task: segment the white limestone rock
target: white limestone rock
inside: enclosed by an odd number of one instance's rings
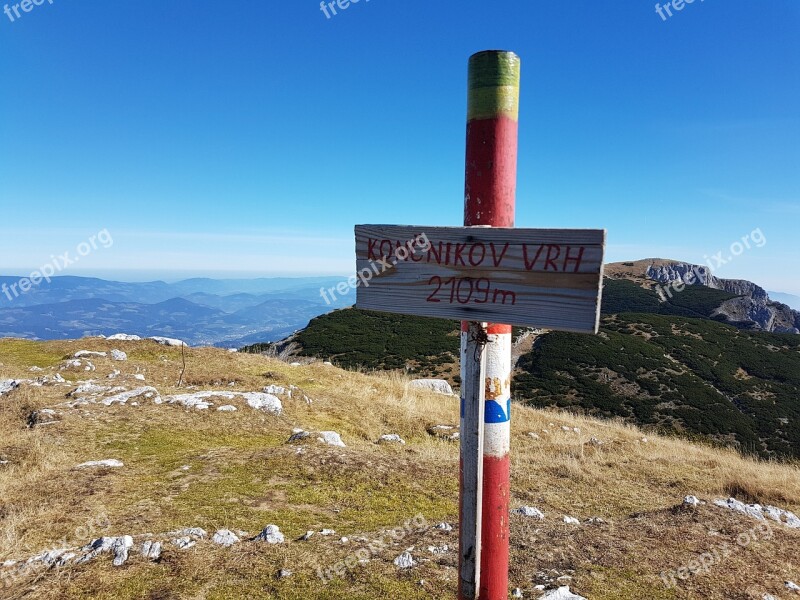
[[[282,404],[279,398],[271,394],[256,392],[250,392],[242,394],[248,404],[251,408],[279,416],[282,414]]]
[[[320,431],[319,434],[318,440],[326,444],[339,447],[346,447],[345,443],[342,441],[341,437],[337,432],[331,431]]]
[[[562,586],[558,588],[550,591],[539,597],[539,600],[587,600],[586,598],[571,592],[569,586]]]
[[[161,345],[176,347],[187,346],[187,344],[181,340],[173,338],[158,336],[152,336],[147,338],[156,342]]]
[[[377,443],[381,444],[388,443],[395,443],[403,445],[407,443],[402,439],[400,435],[396,434],[385,434],[378,439]]]
[[[231,405],[221,405],[223,406],[219,406],[216,410],[219,412],[234,412],[238,410],[235,406]]]
[[[130,550],[133,546],[133,538],[129,535],[124,535],[126,536],[116,537],[111,549],[114,555],[113,566],[120,566],[128,560]]]
[[[143,557],[153,561],[157,561],[160,559],[162,551],[162,543],[155,541],[147,540],[141,545],[140,553]]]
[[[258,541],[262,541],[271,544],[279,544],[284,543],[285,539],[284,534],[282,533],[277,525],[271,524],[263,529],[255,538]]]
[[[8,393],[19,387],[20,383],[19,381],[10,379],[5,380],[0,380],[0,396]]]
[[[197,527],[191,527],[169,532],[168,535],[180,537],[188,536],[193,538],[200,539],[205,539],[208,534],[204,529]]]
[[[702,503],[701,502],[697,497],[692,495],[689,495],[685,497],[683,501],[683,505],[688,506],[696,507],[700,505]]]
[[[764,512],[769,519],[782,523],[790,528],[800,529],[800,518],[790,511],[768,505],[763,508]]]
[[[760,520],[765,520],[762,507],[758,504],[752,504],[748,505],[733,498],[729,498],[726,500],[719,499],[714,501],[714,504],[721,507],[741,513]]]
[[[111,352],[111,356],[112,360],[119,361],[125,361],[129,358],[128,357],[126,353],[117,349],[113,349]]]
[[[580,523],[579,519],[567,515],[563,515],[563,522],[566,524],[571,525],[575,525],[579,526],[581,524]]]
[[[158,392],[154,387],[148,386],[145,386],[122,392],[106,398],[101,401],[106,406],[110,406],[114,404],[118,404],[125,405],[130,399],[142,397],[151,400],[157,404],[161,404],[161,398]],[[125,389],[123,388],[115,388],[115,390],[120,389]]]
[[[521,515],[525,517],[534,518],[538,520],[544,520],[544,514],[538,509],[534,507],[528,506],[523,506],[513,510],[510,512]]]
[[[267,394],[278,395],[289,395],[291,398],[291,391],[282,386],[271,384],[264,387],[262,391]]]
[[[140,336],[121,333],[117,333],[110,336],[105,339],[115,341],[139,341],[142,339]]]
[[[84,350],[76,352],[73,356],[74,358],[93,357],[106,357],[108,353],[104,352],[92,351]]]
[[[123,462],[116,459],[102,459],[104,460],[88,461],[80,464],[75,468],[120,468],[124,467]]]
[[[451,386],[446,380],[440,379],[418,379],[410,381],[408,388],[425,390],[447,395],[453,395],[453,391]]]
[[[239,537],[233,532],[227,529],[221,529],[216,531],[212,538],[212,542],[215,544],[221,545],[225,547],[228,547],[240,541]]]
[[[183,536],[181,537],[172,539],[171,543],[177,547],[182,550],[191,548],[196,545],[196,541],[188,536]]]
[[[394,565],[401,569],[407,569],[411,568],[417,564],[410,552],[406,551],[397,556],[394,560]]]

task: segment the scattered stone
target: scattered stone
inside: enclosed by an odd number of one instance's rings
[[[326,444],[339,447],[346,447],[339,434],[335,432],[331,431],[323,431],[319,433],[320,436],[318,440]]]
[[[563,586],[550,591],[540,597],[539,600],[587,600],[586,598],[578,595],[571,592],[569,586]]]
[[[220,529],[213,535],[212,540],[213,543],[227,547],[239,542],[240,540],[235,533],[227,529]]]
[[[36,366],[33,366],[29,368],[29,372],[41,372],[44,370],[40,367]]]
[[[534,518],[540,520],[544,520],[544,514],[538,508],[528,506],[524,506],[519,508],[512,510],[513,513],[521,515],[527,517]]]
[[[515,588],[512,592],[512,597],[517,598],[523,598],[523,594],[521,589],[519,588]]]
[[[307,541],[313,536],[315,532],[311,530],[309,530],[299,539],[302,541]]]
[[[800,586],[791,581],[787,581],[786,580],[785,585],[788,590],[796,592],[800,592]]]
[[[98,394],[103,393],[112,389],[108,386],[106,386],[95,384],[92,379],[81,384],[74,390],[67,395],[70,397],[78,397],[87,394]]]
[[[113,566],[121,566],[128,560],[129,552],[133,545],[133,538],[129,535],[119,537],[115,538],[114,542],[111,549],[114,555]]]
[[[643,443],[648,443],[648,438],[645,437],[640,440]]]
[[[323,361],[322,365],[323,364],[325,366],[334,366],[332,365],[334,364],[329,361]]]
[[[285,540],[284,534],[282,533],[277,525],[272,524],[265,527],[255,538],[258,541],[262,541],[271,544],[282,544]]]
[[[562,431],[568,432],[572,432],[573,431],[571,427],[565,426],[563,426],[561,427]]]
[[[249,407],[265,412],[276,415],[282,415],[282,404],[279,398],[271,394],[255,392],[250,392],[242,394]]]
[[[281,386],[271,384],[264,387],[262,391],[267,394],[280,395],[289,395],[291,398],[291,391]]]
[[[140,336],[121,333],[117,333],[110,336],[106,338],[107,340],[118,341],[139,341],[142,339]]]
[[[538,440],[540,439],[540,437],[537,433],[533,432],[529,432],[527,435],[532,438]]]
[[[427,432],[431,435],[447,441],[457,441],[461,437],[457,427],[448,425],[435,425],[428,428]]]
[[[340,543],[347,544],[345,543],[349,543],[349,538],[345,536],[340,538]]]
[[[566,515],[563,516],[563,521],[565,524],[574,525],[580,525],[580,521],[576,518]]]
[[[114,404],[119,404],[124,405],[130,400],[134,398],[141,397],[148,399],[152,399],[155,404],[161,404],[161,398],[158,392],[154,387],[148,386],[143,386],[132,390],[119,393],[102,400],[102,404],[106,406],[110,406]],[[125,388],[114,388],[116,390],[123,389]]]
[[[236,407],[232,405],[225,405],[218,407],[216,410],[219,412],[232,412],[237,411]]]
[[[591,517],[586,521],[592,524],[605,524],[606,522],[605,520],[600,517],[599,517],[593,516],[595,517]]]
[[[126,353],[122,351],[115,349],[114,348],[111,352],[111,358],[116,361],[126,361],[128,357]]]
[[[129,551],[133,545],[133,538],[128,535],[117,537],[101,537],[94,540],[82,548],[84,555],[74,561],[78,564],[89,562],[100,554],[110,552],[114,553],[113,566],[120,566],[126,562],[129,555]],[[59,551],[63,554],[64,551]]]
[[[385,434],[380,437],[377,442],[378,444],[387,443],[398,443],[405,446],[406,442],[397,434]]]
[[[595,437],[591,437],[587,444],[595,447],[599,447],[603,445],[603,441]]]
[[[433,554],[436,555],[446,554],[449,550],[449,546],[445,544],[446,545],[440,546],[428,546],[428,551]]]
[[[327,536],[333,535],[337,532],[334,530],[325,528],[320,531],[320,535]]]
[[[142,374],[141,374],[138,373],[133,375],[133,378],[141,381],[145,381],[145,376]]]
[[[6,394],[19,387],[19,382],[15,380],[0,380],[0,395]]]
[[[153,561],[157,561],[161,558],[162,546],[160,542],[155,542],[148,540],[143,543],[140,552],[142,556],[148,559]]]
[[[435,529],[448,532],[452,531],[453,527],[448,523],[446,522],[441,522],[435,526]]]
[[[178,339],[159,336],[152,336],[147,338],[156,342],[161,345],[176,347],[187,346],[187,344],[181,340]]]
[[[775,521],[782,523],[791,528],[800,529],[800,518],[790,511],[767,505],[764,509],[763,509],[767,517]]]
[[[107,374],[107,379],[114,379],[118,377],[121,373],[121,371],[114,369],[108,376]]]
[[[297,367],[302,366],[302,363],[298,362],[293,362],[289,364],[291,365],[289,366],[293,367]]]
[[[278,578],[281,579],[290,577],[294,574],[291,570],[285,569],[281,569],[278,573]]]
[[[692,495],[687,495],[683,500],[683,505],[688,506],[696,507],[700,505],[702,503],[701,502],[697,497]]]
[[[183,537],[172,539],[171,543],[178,547],[180,549],[188,549],[196,545],[196,543],[191,537],[187,536],[183,536]]]
[[[417,564],[410,552],[406,551],[393,560],[394,565],[401,569],[407,569],[411,568]]]
[[[719,499],[714,501],[715,505],[748,515],[749,516],[761,520],[766,520],[761,505],[757,504],[748,505],[733,498],[729,498],[726,500]]]
[[[766,593],[762,596],[762,600],[779,600],[774,596],[770,594]]]
[[[289,438],[286,443],[292,443],[301,441],[311,437],[311,433],[303,430],[299,430],[294,432]]]
[[[106,352],[101,352],[82,350],[77,352],[72,356],[75,358],[80,358],[89,356],[96,357],[104,357],[108,356]]]
[[[191,527],[169,532],[168,536],[169,535],[180,537],[187,536],[194,538],[201,539],[205,539],[208,535],[205,529],[197,527]]]
[[[191,408],[199,410],[207,410],[210,406],[214,406],[212,402],[207,401],[208,398],[219,397],[227,399],[231,399],[235,397],[233,393],[209,391],[199,392],[169,396],[165,399],[168,404],[179,404],[187,408]]]
[[[453,395],[453,391],[451,386],[446,380],[440,379],[418,379],[410,381],[408,388],[425,390],[447,395]]]
[[[92,461],[88,461],[80,464],[75,468],[92,468],[96,467],[109,468],[120,468],[124,466],[122,462],[116,459],[103,459],[105,460]]]

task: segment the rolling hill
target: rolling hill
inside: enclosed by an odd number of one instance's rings
[[[512,391],[517,402],[540,407],[557,407],[573,413],[618,418],[667,434],[707,440],[764,457],[800,457],[800,334],[764,332],[756,321],[733,321],[719,309],[734,301],[746,301],[746,296],[703,285],[689,286],[662,302],[647,277],[619,276],[631,263],[624,263],[605,280],[602,324],[599,336],[549,332],[531,332],[515,329],[514,369]],[[452,321],[411,317],[347,309],[314,318],[305,329],[274,345],[257,345],[243,350],[253,352],[269,351],[298,356],[317,356],[348,368],[375,369],[399,369],[412,374],[442,377],[459,384],[457,365],[459,341],[457,324]]]

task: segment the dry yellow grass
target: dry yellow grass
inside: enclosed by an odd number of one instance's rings
[[[205,541],[189,551],[167,546],[162,562],[153,565],[135,554],[124,567],[113,568],[107,555],[89,564],[55,569],[18,578],[0,591],[0,598],[451,598],[456,588],[456,553],[432,555],[427,546],[457,545],[457,534],[431,530],[410,533],[326,584],[316,575],[420,514],[430,523],[456,520],[458,446],[427,434],[431,424],[458,424],[457,399],[410,390],[400,375],[354,373],[316,363],[295,368],[279,360],[212,349],[189,349],[185,382],[201,389],[255,391],[270,383],[298,386],[314,403],[309,404],[297,393],[278,417],[243,408],[235,413],[194,411],[171,405],[91,406],[60,410],[59,424],[27,428],[30,412],[62,403],[73,386],[24,386],[0,398],[0,459],[10,461],[0,469],[0,560],[25,558],[53,546],[82,544],[99,535],[160,533],[184,527],[241,529],[253,535],[268,523],[278,524],[291,541],[310,529],[335,528],[337,536],[275,546],[246,542],[224,550]],[[571,587],[591,599],[702,598],[716,599],[761,598],[766,591],[784,598],[783,579],[800,580],[800,532],[775,524],[769,540],[760,538],[744,548],[735,541],[758,523],[708,504],[691,511],[676,507],[687,493],[708,501],[731,495],[800,512],[800,471],[797,466],[752,461],[728,451],[652,435],[622,424],[515,406],[512,419],[512,505],[534,505],[547,515],[543,522],[512,515],[512,585],[534,598],[533,586],[552,576],[568,576]],[[93,357],[97,372],[62,372],[70,380],[102,379],[115,368],[123,370],[115,385],[154,385],[163,396],[188,390],[176,388],[181,366],[180,350],[145,342],[86,341],[35,343],[0,339],[0,377],[27,378],[54,373],[61,360],[79,350],[126,350],[128,362]],[[735,551],[708,570],[667,589],[659,576],[727,543]],[[302,455],[285,442],[294,428],[338,431],[349,447],[341,449],[308,442]],[[412,544],[421,565],[401,574],[392,563],[393,557]],[[109,458],[123,460],[123,469],[74,470],[80,462]],[[561,516],[600,517],[606,522],[568,527]],[[408,442],[404,447],[374,443],[384,433],[398,433]],[[294,571],[289,579],[276,576],[281,567]],[[46,369],[41,374],[27,371],[32,364]],[[137,372],[145,376],[146,383],[131,378]]]

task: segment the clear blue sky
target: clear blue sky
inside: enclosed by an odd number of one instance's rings
[[[363,0],[327,20],[316,0],[212,2],[208,1],[46,0],[14,21],[0,13],[0,272],[25,274],[105,228],[113,235],[114,246],[93,252],[71,268],[71,274],[99,273],[119,278],[178,277],[199,272],[218,276],[347,273],[354,268],[352,226],[357,223],[461,224],[462,215],[467,59],[475,51],[498,48],[516,51],[523,59],[517,221],[519,227],[600,227],[609,229],[609,261],[659,256],[700,262],[760,227],[767,245],[747,251],[718,272],[721,276],[750,278],[770,289],[800,293],[800,4],[795,0],[697,0],[663,22],[651,1],[460,1]]]

